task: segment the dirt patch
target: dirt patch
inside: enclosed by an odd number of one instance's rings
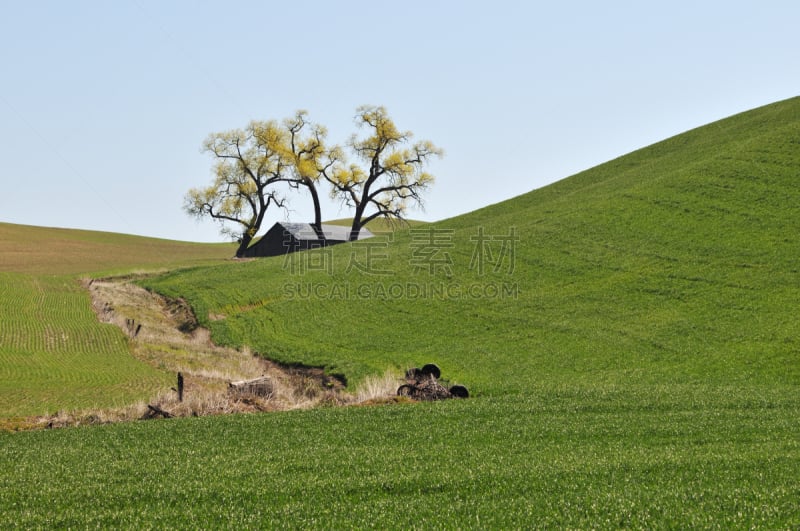
[[[190,333],[196,330],[200,326],[193,311],[186,301],[182,298],[174,299],[169,299],[153,294],[161,300],[165,311],[176,326],[179,331],[183,333]]]

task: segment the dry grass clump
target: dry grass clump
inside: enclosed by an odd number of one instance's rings
[[[368,376],[360,386],[356,390],[352,399],[352,403],[358,404],[371,403],[376,403],[380,401],[386,401],[396,396],[396,391],[398,387],[399,376],[393,371],[388,370],[381,376]]]

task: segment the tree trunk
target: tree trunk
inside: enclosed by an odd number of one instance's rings
[[[252,240],[252,235],[251,237],[246,231],[242,236],[238,247],[235,255],[238,259],[244,257],[244,254],[249,245]]]
[[[360,233],[361,227],[360,220],[355,219],[352,225],[349,237],[349,241],[356,241]]]
[[[363,216],[364,208],[361,204],[357,205],[353,220],[349,237],[349,241],[357,241],[362,225],[361,221]]]
[[[314,182],[310,181],[306,183],[306,184],[311,194],[313,202],[315,219],[312,225],[320,241],[325,242],[325,235],[322,229],[322,219],[320,201],[318,193]]]

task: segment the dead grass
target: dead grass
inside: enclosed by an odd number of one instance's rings
[[[89,288],[92,295],[93,304],[100,320],[118,326],[130,336],[133,355],[166,371],[183,373],[185,377],[195,377],[200,380],[240,380],[258,377],[266,374],[271,368],[267,363],[246,350],[241,351],[216,346],[211,342],[208,331],[198,327],[188,307],[178,301],[169,301],[128,282],[106,280],[92,282]]]
[[[353,403],[358,403],[371,402],[395,396],[399,383],[399,375],[393,371],[388,370],[381,376],[368,376],[363,383],[355,392],[353,398]]]

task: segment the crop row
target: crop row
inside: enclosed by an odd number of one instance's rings
[[[39,414],[55,410],[85,407],[114,403],[133,398],[143,398],[164,383],[164,376],[130,356],[126,338],[119,329],[99,322],[91,309],[88,295],[75,279],[64,277],[48,277],[0,273],[0,392],[0,417]]]
[[[83,352],[100,350],[109,351],[125,349],[125,340],[115,329],[105,326],[97,326],[96,318],[90,308],[88,296],[75,282],[68,279],[17,276],[13,282],[2,282],[0,293],[4,301],[0,308],[0,348],[55,353]]]

